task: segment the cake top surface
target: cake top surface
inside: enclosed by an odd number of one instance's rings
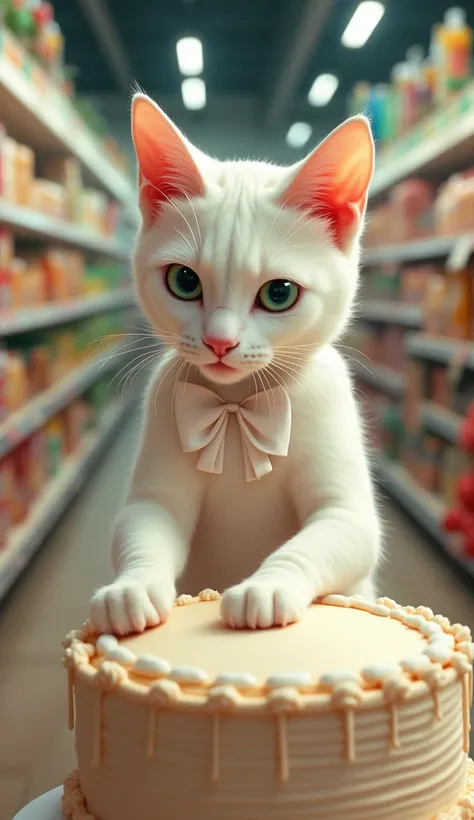
[[[218,594],[208,589],[196,598],[181,596],[166,623],[141,634],[120,638],[114,636],[89,634],[86,629],[67,636],[65,662],[72,672],[111,691],[119,687],[131,696],[153,698],[164,703],[199,706],[208,705],[210,701],[254,708],[271,703],[292,707],[311,704],[318,708],[330,705],[336,696],[360,702],[370,700],[375,702],[389,690],[401,697],[422,692],[445,679],[470,670],[472,659],[471,635],[468,628],[458,624],[451,625],[448,620],[425,607],[400,607],[391,599],[383,598],[374,603],[365,601],[359,596],[330,595],[307,610],[300,622],[287,627],[267,630],[229,630],[220,619]]]
[[[357,674],[365,667],[396,662],[422,652],[425,646],[422,634],[406,627],[398,621],[374,616],[367,611],[319,604],[309,607],[299,622],[287,626],[265,630],[233,630],[222,624],[217,600],[175,608],[168,622],[161,627],[119,641],[120,645],[132,651],[136,656],[153,655],[166,659],[174,669],[184,665],[203,669],[211,680],[224,673],[250,674],[262,686],[270,675],[309,674],[314,681],[326,674],[342,670]]]

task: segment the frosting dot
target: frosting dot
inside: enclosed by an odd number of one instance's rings
[[[387,678],[400,673],[400,666],[397,664],[386,663],[388,664],[383,664],[367,667],[362,670],[361,675],[368,683],[377,683],[381,682]]]
[[[350,599],[346,596],[338,594],[334,594],[326,596],[322,599],[322,603],[336,606],[349,607],[350,605]]]
[[[199,594],[199,598],[201,602],[216,601],[220,599],[220,594],[216,590],[210,589],[204,589]]]
[[[419,655],[404,659],[401,663],[403,669],[409,672],[416,673],[430,666],[432,661],[425,655],[421,654]]]
[[[232,686],[238,689],[250,689],[255,688],[259,685],[256,677],[248,673],[225,673],[218,676],[215,681],[215,687],[221,687]]]
[[[208,674],[200,668],[188,666],[179,666],[173,668],[169,674],[169,677],[176,682],[184,684],[206,684],[209,680]]]
[[[194,602],[195,599],[190,595],[186,594],[182,594],[177,598],[175,602],[176,606],[181,606],[189,604]]]
[[[118,646],[118,641],[116,637],[112,635],[107,634],[103,634],[97,639],[96,646],[96,650],[99,654],[103,655],[107,655],[112,649]]]
[[[293,687],[297,689],[310,687],[312,684],[312,678],[309,673],[299,672],[287,673],[269,676],[266,681],[266,686],[270,689],[276,689],[285,687]]]
[[[341,683],[358,682],[360,677],[355,673],[353,671],[340,669],[333,672],[322,675],[319,681],[320,685],[324,687],[331,688]]]
[[[223,709],[231,709],[236,707],[240,702],[241,698],[236,688],[228,685],[229,686],[217,686],[211,689],[208,696],[209,703]]]
[[[436,642],[427,646],[424,650],[424,654],[433,661],[442,664],[447,663],[451,660],[452,654],[451,648],[443,641],[436,641]]]
[[[437,633],[433,635],[429,638],[429,645],[433,645],[438,643],[442,643],[452,649],[454,649],[455,644],[455,640],[453,635],[442,632],[441,633]]]
[[[433,621],[424,621],[419,628],[423,635],[430,637],[442,633],[441,626],[437,623]]]
[[[134,672],[145,677],[156,678],[167,676],[171,670],[171,664],[165,659],[152,655],[143,655],[139,657],[134,666]]]
[[[399,607],[395,607],[397,608],[392,609],[390,613],[390,616],[394,619],[404,622],[408,616],[406,612],[403,608]]]
[[[410,628],[420,629],[424,625],[425,619],[420,615],[412,614],[408,614],[405,619],[405,624]]]
[[[113,661],[128,669],[133,667],[137,660],[135,654],[125,647],[118,645],[111,648],[107,653],[107,658],[109,661]]]

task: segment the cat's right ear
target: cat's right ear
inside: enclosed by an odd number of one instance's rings
[[[187,145],[187,141],[158,105],[144,94],[139,93],[134,96],[132,103],[132,136],[138,163],[139,173],[138,181],[140,209],[144,220],[148,225],[153,222],[163,203],[173,197],[200,196],[203,192],[203,185],[201,177]]]

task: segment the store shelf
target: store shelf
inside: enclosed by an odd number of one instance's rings
[[[366,249],[363,254],[363,264],[368,266],[386,263],[405,262],[419,262],[447,258],[452,252],[455,246],[466,242],[474,244],[474,236],[466,235],[442,236],[430,237],[413,241],[388,245]]]
[[[351,364],[357,379],[383,392],[400,398],[406,390],[406,380],[403,374],[385,366],[377,365],[371,362],[364,364],[355,360]]]
[[[430,432],[454,444],[458,444],[460,429],[463,419],[460,415],[430,401],[426,401],[421,403],[420,414],[420,421],[422,426]]]
[[[421,327],[423,320],[423,313],[420,306],[393,302],[386,300],[364,300],[357,308],[356,314],[358,319],[371,322],[391,323],[411,328],[417,328]]]
[[[431,336],[423,334],[413,334],[407,338],[406,343],[408,353],[413,357],[431,360],[431,361],[448,365],[458,364],[459,366],[474,369],[474,342]]]
[[[61,154],[67,153],[77,158],[95,183],[97,183],[126,207],[131,209],[134,199],[134,190],[131,180],[106,154],[100,140],[92,133],[76,113],[71,103],[51,86],[41,91],[28,79],[26,75],[3,56],[0,60],[0,109],[3,122],[12,136],[23,140],[35,150],[53,152]]]
[[[0,338],[8,336],[74,321],[82,318],[131,306],[135,304],[135,296],[131,288],[118,291],[94,295],[87,298],[71,300],[23,309],[7,311],[0,311]]]
[[[445,513],[445,506],[442,499],[421,487],[401,464],[389,461],[380,455],[375,461],[375,468],[376,478],[383,487],[416,521],[437,543],[447,550],[448,546],[446,536],[441,528],[440,523]]]
[[[12,228],[14,232],[27,237],[38,237],[88,251],[96,252],[121,261],[128,261],[130,257],[129,249],[121,246],[117,240],[96,234],[91,231],[63,220],[53,218],[36,211],[18,206],[0,198],[0,224],[6,225]]]
[[[128,346],[122,344],[109,347],[90,359],[56,384],[10,416],[0,426],[0,459],[4,456],[63,409],[92,385],[99,378],[119,366],[122,361],[129,356]]]
[[[99,457],[106,451],[112,437],[129,414],[134,398],[131,396],[118,406],[109,409],[98,433],[90,434],[77,453],[67,459],[58,475],[50,481],[25,522],[15,528],[6,546],[0,552],[0,601],[5,595],[30,561],[46,537],[54,528],[67,507],[85,484]]]
[[[452,171],[465,167],[471,162],[474,151],[474,112],[472,104],[474,93],[474,87],[472,83],[461,94],[442,110],[436,111],[404,138],[400,139],[391,149],[384,152],[377,158],[376,170],[369,194],[371,199],[381,196],[394,184],[414,173],[445,178]]]
[[[448,536],[441,527],[441,523],[446,511],[446,505],[440,497],[423,489],[402,465],[380,456],[375,459],[375,472],[376,478],[381,487],[387,492],[433,541],[441,550],[444,556],[450,563],[452,567],[471,583],[474,576],[474,562],[467,561],[450,545]]]

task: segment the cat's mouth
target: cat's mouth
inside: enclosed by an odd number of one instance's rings
[[[208,373],[216,375],[225,375],[237,374],[238,369],[221,361],[212,364],[204,365],[203,367]]]
[[[245,374],[244,374],[242,370],[233,366],[227,364],[222,361],[219,361],[211,364],[201,365],[200,368],[203,373],[208,379],[217,383],[226,384],[230,384],[241,381]]]

